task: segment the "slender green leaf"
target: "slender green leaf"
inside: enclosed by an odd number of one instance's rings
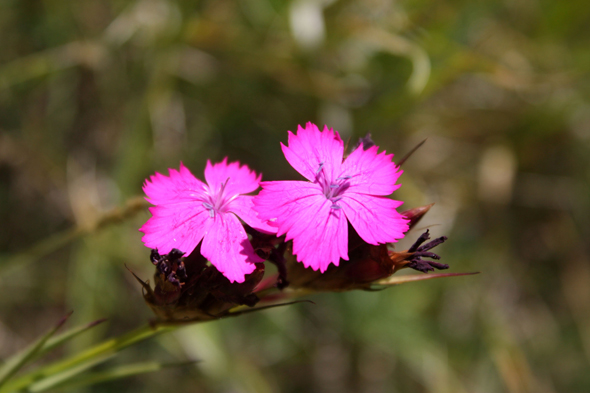
[[[38,358],[42,356],[56,348],[70,340],[94,327],[99,325],[107,319],[99,319],[88,324],[76,327],[69,330],[59,335],[49,338],[39,352],[36,354],[35,358]]]
[[[37,381],[79,367],[92,363],[94,359],[98,359],[115,354],[119,351],[133,344],[150,338],[167,331],[173,330],[175,327],[153,327],[148,325],[132,331],[120,337],[109,339],[75,355],[48,365],[24,375],[8,384],[4,389],[0,389],[0,393],[23,390]]]
[[[64,371],[56,373],[33,383],[25,390],[29,392],[43,392],[57,385],[65,382],[77,376],[81,373],[93,367],[110,359],[116,355],[114,353],[106,355],[95,357],[74,367],[69,368]]]
[[[20,369],[28,362],[34,358],[43,348],[46,343],[67,320],[71,314],[70,313],[59,321],[52,329],[27,348],[21,352],[8,359],[4,365],[0,369],[0,388]]]
[[[165,368],[182,366],[197,363],[194,361],[187,362],[164,364],[156,362],[144,362],[125,365],[113,368],[103,372],[97,372],[89,373],[69,381],[63,383],[59,385],[51,385],[65,391],[74,391],[83,387],[111,381],[141,374],[158,371]],[[44,390],[32,390],[30,391],[40,392]]]

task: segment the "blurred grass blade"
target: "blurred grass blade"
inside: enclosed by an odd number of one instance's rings
[[[99,325],[107,319],[100,319],[91,323],[73,328],[59,335],[49,338],[45,343],[41,349],[35,356],[36,359],[51,351],[59,346],[92,328]]]
[[[47,390],[67,381],[77,376],[81,373],[89,369],[114,357],[116,354],[109,354],[107,355],[101,356],[94,358],[61,372],[53,374],[47,377],[33,383],[25,390],[29,392],[41,392]]]
[[[115,354],[124,348],[162,333],[174,329],[173,327],[153,327],[148,325],[132,331],[122,336],[115,338],[111,338],[88,349],[72,356],[40,368],[22,376],[10,383],[4,390],[0,389],[0,393],[7,391],[19,391],[28,387],[37,381],[81,367],[83,368],[89,364],[93,364],[94,360]]]
[[[67,320],[71,315],[73,313],[69,313],[56,324],[52,329],[23,351],[8,359],[4,365],[0,369],[0,388],[20,369],[28,362],[34,358],[43,348],[46,343]]]
[[[447,277],[452,277],[479,274],[479,272],[470,272],[468,273],[452,273],[430,274],[420,274],[414,275],[396,276],[392,276],[388,278],[378,281],[374,284],[382,286],[393,286],[410,282],[420,281],[433,279]]]
[[[102,44],[89,42],[74,41],[64,45],[46,50],[23,57],[20,57],[0,67],[0,89],[5,89],[20,83],[45,76],[72,67],[80,65],[95,65],[105,58],[106,52]]]
[[[21,266],[35,262],[45,256],[54,252],[82,236],[90,234],[105,227],[122,222],[149,207],[151,205],[141,197],[132,197],[121,207],[117,207],[110,210],[101,215],[93,224],[87,227],[76,227],[60,232],[38,242],[30,247],[24,252],[11,255],[4,255],[0,264],[0,272],[14,266]]]
[[[41,240],[27,248],[27,250],[21,253],[10,255],[3,255],[0,265],[0,270],[4,270],[13,266],[22,266],[36,261],[68,244],[79,237],[82,233],[81,229],[76,228],[72,229],[68,229]]]
[[[362,35],[367,43],[375,45],[380,49],[388,52],[394,55],[405,57],[411,61],[413,69],[407,83],[408,89],[412,94],[417,95],[423,91],[430,77],[431,71],[430,59],[426,51],[420,46],[404,37],[389,32],[378,28],[369,28],[364,31]]]
[[[76,391],[81,388],[88,386],[142,374],[158,371],[165,368],[182,366],[196,363],[196,361],[189,362],[172,363],[166,364],[155,362],[144,362],[125,365],[113,368],[103,372],[88,373],[84,375],[69,381],[62,380],[58,384],[54,384],[47,386],[40,385],[35,387],[31,386],[30,392],[41,392],[50,388],[56,387],[64,391]]]

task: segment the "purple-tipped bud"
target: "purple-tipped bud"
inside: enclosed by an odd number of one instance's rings
[[[292,288],[305,288],[320,291],[346,291],[354,289],[369,289],[373,283],[390,276],[399,270],[408,267],[425,273],[437,269],[447,269],[448,265],[421,259],[423,258],[440,259],[440,255],[427,251],[446,241],[446,237],[437,238],[425,244],[430,239],[429,230],[420,235],[414,244],[406,251],[397,252],[388,250],[387,245],[371,245],[364,242],[360,244],[349,244],[349,260],[340,260],[339,266],[331,266],[323,273],[304,267],[291,258],[287,262],[288,275]],[[427,206],[425,212],[431,206]]]
[[[439,260],[440,256],[434,253],[427,251],[441,244],[448,239],[445,236],[435,239],[428,243],[422,245],[424,242],[430,239],[429,230],[426,230],[409,249],[408,251],[412,255],[408,258],[409,262],[404,266],[425,273],[430,271],[447,269],[449,267],[447,264],[443,264],[431,261],[422,260],[422,258],[429,258]]]
[[[372,140],[371,133],[366,133],[365,137],[359,138],[357,145],[355,146],[353,150],[354,150],[359,147],[362,146],[364,150],[366,150],[373,146],[375,146],[375,142]]]

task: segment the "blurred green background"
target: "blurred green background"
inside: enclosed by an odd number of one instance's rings
[[[356,292],[312,296],[317,305],[305,304],[194,326],[124,350],[114,364],[143,360],[203,360],[195,366],[172,369],[89,388],[95,392],[590,392],[590,262],[588,257],[590,148],[590,9],[586,1],[515,0],[511,1],[260,0],[18,1],[0,1],[0,358],[6,358],[44,332],[69,310],[74,310],[71,326],[107,316],[109,322],[73,342],[62,355],[143,324],[152,316],[124,263],[145,279],[153,272],[138,229],[150,215],[145,209],[118,222],[95,227],[97,220],[141,193],[143,179],[183,162],[200,177],[207,159],[219,160],[226,156],[249,164],[268,180],[298,178],[281,153],[279,142],[307,120],[333,127],[352,141],[370,131],[379,146],[401,157],[425,137],[427,142],[404,166],[403,185],[393,196],[405,201],[404,209],[436,202],[418,229],[430,228],[434,236],[448,235],[450,240],[437,250],[452,272],[481,271],[480,275],[410,284],[376,293]],[[398,247],[403,248],[420,233],[417,229]]]

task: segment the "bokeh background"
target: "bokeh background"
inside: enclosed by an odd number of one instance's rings
[[[586,1],[515,0],[511,1],[260,0],[14,1],[0,1],[0,358],[5,358],[41,335],[69,310],[74,310],[71,326],[107,316],[109,322],[70,343],[61,356],[145,323],[152,316],[125,264],[146,279],[153,271],[138,229],[150,214],[144,209],[135,210],[125,203],[140,195],[142,182],[149,174],[184,163],[200,175],[207,160],[237,159],[264,173],[265,180],[298,178],[283,157],[279,145],[297,125],[310,121],[331,126],[353,141],[369,132],[380,146],[400,158],[426,137],[428,142],[404,165],[403,186],[393,195],[407,208],[436,203],[419,228],[429,227],[434,236],[448,235],[450,240],[437,250],[453,272],[481,271],[480,275],[420,282],[373,293],[322,294],[311,297],[317,305],[303,304],[186,328],[125,350],[106,366],[148,359],[171,361],[201,359],[198,364],[94,386],[91,392],[590,392],[590,267],[588,254],[590,150],[590,9]]]

